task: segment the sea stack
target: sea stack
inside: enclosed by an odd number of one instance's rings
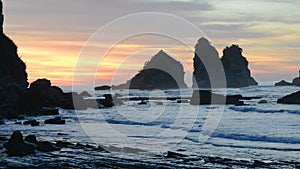
[[[181,63],[173,58],[167,54],[162,50],[155,55],[149,60],[151,61],[146,62],[142,70],[126,83],[117,86],[113,86],[113,89],[130,89],[151,90],[158,89],[162,90],[169,89],[188,88],[184,81],[184,69]]]
[[[233,45],[230,47],[226,47],[223,51],[223,55],[221,59],[225,72],[227,84],[228,87],[233,88],[252,86],[258,85],[258,84],[251,75],[250,71],[248,67],[248,62],[244,56],[242,56],[242,48],[241,48],[237,45]]]
[[[230,47],[226,47],[223,51],[223,55],[220,61],[222,66],[223,66],[224,72],[226,79],[226,84],[228,88],[237,88],[258,85],[258,84],[251,75],[250,71],[248,68],[248,62],[244,56],[242,56],[242,49],[237,45],[233,45]],[[193,88],[211,88],[211,80],[208,74],[207,70],[216,64],[211,63],[206,65],[203,64],[202,59],[205,57],[214,57],[218,56],[218,52],[211,44],[208,40],[204,38],[200,38],[197,44],[195,49],[194,66],[194,71],[193,76],[194,74]],[[215,83],[220,83],[219,81]]]
[[[3,25],[4,17],[2,13],[2,3],[0,0],[1,8],[1,15],[0,19],[1,24],[0,41],[0,99],[0,116],[5,117],[11,117],[17,115],[19,112],[19,101],[20,97],[25,91],[28,85],[27,78],[26,68],[25,64],[19,57],[17,53],[17,47],[12,40],[7,37],[3,32]]]
[[[205,38],[203,37],[199,39],[198,42],[195,47],[195,54],[193,60],[194,71],[193,74],[194,78],[193,79],[193,88],[210,88],[211,86],[210,80],[208,72],[208,65],[205,66],[205,64],[203,62],[204,59],[208,58],[209,61],[211,57],[212,58],[218,58],[219,60],[219,56],[217,51],[214,46],[210,45],[212,44]]]

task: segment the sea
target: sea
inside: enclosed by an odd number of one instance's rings
[[[67,163],[72,160],[83,161],[94,159],[94,162],[105,159],[112,159],[119,167],[138,163],[137,166],[148,168],[155,168],[160,165],[168,164],[170,168],[199,168],[203,167],[212,168],[247,168],[257,161],[261,162],[263,169],[263,164],[274,164],[273,168],[299,168],[300,156],[300,105],[293,105],[277,104],[277,99],[300,90],[300,88],[291,86],[276,87],[271,84],[261,84],[263,85],[234,89],[213,89],[214,93],[230,95],[239,94],[245,97],[257,97],[259,98],[244,101],[245,106],[225,105],[191,105],[185,100],[192,96],[193,89],[144,91],[140,90],[126,90],[96,91],[84,88],[64,88],[65,91],[72,91],[81,92],[85,90],[92,94],[92,98],[102,98],[102,95],[107,93],[116,94],[123,98],[140,97],[157,98],[153,100],[145,100],[143,105],[140,101],[126,101],[112,108],[79,110],[66,110],[60,109],[60,116],[66,120],[66,125],[47,125],[42,123],[49,116],[37,117],[26,117],[26,119],[37,119],[42,124],[35,127],[14,124],[15,120],[7,120],[5,125],[0,126],[0,135],[9,135],[16,130],[20,130],[24,135],[35,134],[38,139],[52,142],[59,141],[65,141],[103,147],[110,153],[106,155],[99,153],[90,152],[80,153],[76,150],[66,149],[46,155],[42,154],[25,157],[8,157],[2,154],[2,164],[19,162],[37,166],[40,162],[51,161],[50,158],[56,157]],[[237,162],[252,162],[249,166],[227,164],[224,159]],[[163,161],[164,157],[168,156],[168,152],[178,153],[181,158],[173,158]],[[213,163],[207,164],[205,158],[223,159],[221,163]],[[180,101],[166,98],[179,97],[184,99]],[[81,168],[90,168],[88,163]],[[187,162],[181,159],[195,159]],[[77,164],[74,168],[80,168]]]

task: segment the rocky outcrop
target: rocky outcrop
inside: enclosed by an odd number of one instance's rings
[[[14,131],[11,137],[8,142],[3,145],[3,147],[7,150],[7,154],[11,155],[12,156],[17,156],[31,154],[35,152],[37,146],[34,144],[27,142],[23,140],[23,136],[20,131]]]
[[[17,115],[19,111],[19,100],[21,96],[25,91],[28,85],[27,78],[26,68],[25,64],[19,57],[17,53],[17,47],[12,40],[7,37],[3,32],[3,23],[4,17],[2,13],[2,2],[0,1],[1,6],[0,7],[0,22],[1,26],[0,37],[0,115],[4,117],[12,117]]]
[[[281,80],[280,82],[276,83],[275,82],[275,86],[291,86],[294,84],[284,81],[286,80]]]
[[[300,91],[295,93],[294,93],[281,98],[277,100],[277,103],[286,104],[300,104]]]
[[[287,82],[283,80],[277,83],[275,83],[275,86],[300,86],[300,69],[299,71],[299,76],[293,79],[291,83],[289,82]]]
[[[100,86],[94,87],[94,90],[110,90],[111,88],[112,87],[107,85],[104,85]]]
[[[300,86],[300,69],[299,71],[299,77],[293,79],[292,84],[292,85],[296,86]]]
[[[237,45],[233,45],[230,47],[226,47],[223,51],[223,55],[221,59],[221,65],[223,66],[225,78],[226,80],[226,84],[228,88],[237,88],[250,86],[259,84],[251,76],[250,70],[248,68],[248,62],[245,57],[242,56],[242,49]],[[216,49],[212,46],[208,40],[204,38],[200,38],[196,46],[195,52],[194,63],[194,71],[193,76],[194,74],[193,88],[211,88],[211,83],[209,75],[207,70],[212,68],[209,66],[215,66],[214,63],[209,62],[209,58],[214,58],[218,57],[218,53]],[[205,65],[202,60],[208,58],[207,64]],[[217,84],[223,84],[220,82],[214,82]]]
[[[241,48],[237,45],[233,45],[230,47],[226,47],[223,51],[223,55],[221,59],[224,69],[226,77],[227,86],[231,88],[231,87],[235,88],[251,86],[258,85],[258,84],[251,75],[250,71],[248,68],[248,62],[244,56],[242,56],[242,48]]]
[[[218,94],[212,93],[211,91],[205,90],[194,90],[190,103],[192,105],[202,105],[221,104],[229,104],[238,105],[236,106],[244,105],[243,101],[240,100],[244,98],[240,95],[237,95],[225,96]]]
[[[165,89],[188,88],[184,81],[184,69],[181,63],[177,61],[173,58],[161,50],[156,55],[152,57],[150,61],[146,62],[142,70],[136,75],[126,83],[117,86],[113,86],[113,89],[133,89],[148,90],[159,89],[163,90]]]

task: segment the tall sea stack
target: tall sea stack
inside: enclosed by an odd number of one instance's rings
[[[5,117],[13,116],[19,113],[19,104],[21,95],[23,95],[28,85],[27,78],[26,68],[25,64],[19,57],[17,53],[17,47],[12,40],[7,37],[3,32],[3,25],[4,17],[2,13],[2,3],[0,0],[1,8],[1,18],[0,47],[0,116]]]
[[[248,62],[245,57],[242,56],[242,49],[237,45],[233,45],[230,47],[226,47],[223,51],[223,55],[221,59],[221,66],[223,66],[224,74],[225,74],[226,84],[228,88],[237,88],[258,85],[258,84],[251,75],[250,71],[248,68]],[[210,67],[216,65],[213,63],[209,63],[206,65],[203,64],[202,59],[215,57],[219,57],[216,49],[211,44],[208,40],[204,38],[200,38],[197,44],[195,50],[194,65],[194,69],[193,76],[194,74],[193,87],[196,88],[211,88],[211,80],[208,74],[208,69],[212,70],[214,69]],[[219,79],[214,78],[215,81]],[[220,82],[214,82],[217,83],[222,83]]]

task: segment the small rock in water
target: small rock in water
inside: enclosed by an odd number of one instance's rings
[[[267,100],[262,100],[257,103],[261,104],[265,104],[268,103]]]
[[[189,100],[183,99],[181,100],[177,100],[177,103],[189,103]]]
[[[32,120],[24,121],[23,124],[24,125],[39,126],[40,123],[34,119],[35,120]]]
[[[20,125],[23,123],[21,122],[16,122],[13,124]]]
[[[25,137],[25,141],[32,143],[37,145],[37,150],[43,152],[47,152],[56,151],[60,149],[58,148],[51,143],[52,142],[44,141],[38,141],[36,140],[36,136],[34,135],[29,135]]]
[[[66,123],[66,121],[62,119],[60,118],[62,117],[56,117],[53,119],[49,119],[45,120],[45,122],[43,123],[48,124],[55,124],[62,125]]]
[[[3,145],[5,149],[6,149],[8,154],[12,156],[17,156],[30,154],[34,153],[37,146],[36,145],[23,140],[23,137],[20,131],[14,131],[11,137],[8,142]]]
[[[146,101],[142,101],[137,104],[139,105],[147,105],[147,102]]]
[[[167,158],[176,158],[189,157],[186,155],[182,154],[170,151],[169,150],[165,156]]]

